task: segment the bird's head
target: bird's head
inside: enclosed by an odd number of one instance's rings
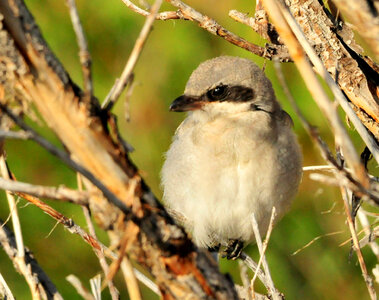
[[[247,59],[237,57],[226,56],[222,56],[203,62],[191,75],[183,95],[174,100],[170,107],[170,111],[179,112],[202,110],[214,114],[218,114],[261,110],[269,113],[273,113],[281,109],[279,104],[276,100],[271,83],[260,68],[254,63]]]

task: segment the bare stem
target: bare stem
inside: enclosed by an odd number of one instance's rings
[[[79,16],[76,5],[75,0],[66,0],[66,3],[69,8],[70,15],[74,30],[77,38],[77,42],[79,47],[79,56],[82,69],[84,84],[84,90],[86,94],[86,98],[88,99],[92,96],[93,92],[93,87],[91,69],[91,65],[92,63],[90,53],[88,50],[88,46],[85,35]]]
[[[154,22],[157,14],[162,3],[162,0],[156,0],[151,8],[151,12],[147,18],[143,27],[135,43],[131,53],[122,73],[119,79],[115,83],[114,87],[111,88],[111,92],[108,98],[103,102],[102,107],[106,109],[106,110],[110,110],[114,104],[120,96],[122,92],[131,79],[131,75],[134,68],[140,55],[144,45],[151,30],[153,22]]]

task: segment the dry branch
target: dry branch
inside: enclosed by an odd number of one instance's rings
[[[11,180],[7,180],[3,178],[0,178],[0,189],[15,192],[19,192],[35,196],[41,198],[48,198],[57,200],[66,201],[80,205],[88,205],[89,193],[77,191],[67,188],[63,186],[57,187],[51,187],[35,185],[30,184]]]
[[[23,276],[27,277],[27,280],[33,283],[33,287],[35,288],[33,295],[39,294],[38,298],[34,297],[32,299],[38,299],[42,297],[50,299],[56,299],[58,300],[63,299],[57,290],[55,286],[51,281],[47,275],[39,265],[37,261],[33,256],[31,252],[27,248],[23,248],[25,255],[22,262],[20,260],[17,255],[18,252],[14,234],[11,231],[0,219],[0,243],[3,248],[5,252],[15,265],[16,269],[22,272]],[[22,264],[26,264],[26,268],[22,268]]]
[[[355,110],[362,110],[367,116],[363,114],[358,114],[364,124],[370,123],[372,128],[367,127],[375,136],[379,141],[379,122],[379,99],[378,101],[379,89],[378,70],[374,63],[370,62],[362,57],[360,48],[355,43],[353,32],[346,25],[340,26],[334,22],[334,17],[330,15],[320,1],[314,1],[298,0],[300,1],[287,0],[286,3],[297,22],[300,26],[306,37],[322,61],[325,67],[338,84],[341,89],[356,108]],[[354,10],[354,14],[360,13],[359,12]],[[370,122],[371,118],[375,123]],[[348,7],[352,11],[353,7]]]
[[[290,61],[289,53],[281,45],[271,44],[267,44],[263,47],[253,44],[224,28],[213,19],[208,16],[201,13],[183,2],[179,0],[165,0],[179,9],[175,12],[162,12],[155,17],[160,20],[179,19],[194,21],[202,28],[214,35],[219,36],[227,41],[252,53],[270,60],[275,58],[282,62],[286,62]],[[128,0],[122,0],[129,8],[141,15],[147,16],[148,12],[140,8]]]
[[[378,13],[379,5],[377,1],[359,0],[333,0],[334,3],[347,19],[354,25],[354,29],[362,36],[371,48],[375,55],[377,60],[379,60],[379,18]]]
[[[130,236],[130,246],[128,250],[131,257],[149,270],[156,279],[164,299],[183,299],[184,295],[200,299],[210,298],[219,299],[237,299],[237,294],[231,281],[219,273],[217,266],[208,254],[198,250],[187,237],[184,231],[173,222],[146,185],[138,173],[137,169],[130,160],[123,146],[109,134],[107,125],[108,115],[100,109],[97,99],[93,98],[88,102],[82,100],[83,94],[73,83],[44,41],[34,20],[21,1],[9,1],[1,0],[0,11],[4,18],[3,37],[0,41],[1,56],[9,57],[22,65],[22,73],[9,66],[6,75],[17,73],[13,82],[21,86],[28,97],[32,99],[40,114],[54,131],[68,150],[72,158],[92,174],[94,178],[104,185],[102,192],[111,191],[105,195],[108,199],[112,197],[123,200],[119,207],[127,207],[128,217],[101,196],[90,198],[90,207],[102,227],[112,233],[114,242],[119,241],[123,233],[136,223],[139,228],[136,234]],[[133,223],[126,221],[129,216],[133,219]],[[6,48],[8,52],[2,52]]]

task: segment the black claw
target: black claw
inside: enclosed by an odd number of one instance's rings
[[[242,251],[244,245],[242,241],[234,239],[232,240],[230,240],[230,241],[226,247],[226,248],[221,254],[221,255],[224,259],[225,257],[230,260],[234,260],[238,258],[239,258]]]
[[[215,245],[211,246],[213,247],[208,247],[208,251],[213,252],[219,252],[221,245],[222,244],[217,244]]]

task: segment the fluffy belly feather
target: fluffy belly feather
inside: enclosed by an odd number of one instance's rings
[[[167,154],[167,158],[162,171],[162,181],[165,201],[171,208],[184,216],[187,220],[185,224],[188,230],[192,232],[195,242],[200,246],[207,247],[219,244],[226,245],[230,239],[238,239],[242,241],[250,242],[254,237],[251,225],[251,217],[253,213],[258,222],[261,233],[264,234],[267,228],[273,206],[275,205],[279,216],[283,214],[290,205],[290,201],[298,186],[301,174],[301,161],[291,161],[291,151],[299,151],[295,138],[290,130],[283,138],[273,141],[258,138],[240,139],[241,130],[232,131],[223,129],[210,136],[201,136],[201,130],[198,137],[193,132],[189,133],[183,132],[172,144]],[[208,146],[212,138],[214,147]],[[275,146],[269,145],[274,142]]]

